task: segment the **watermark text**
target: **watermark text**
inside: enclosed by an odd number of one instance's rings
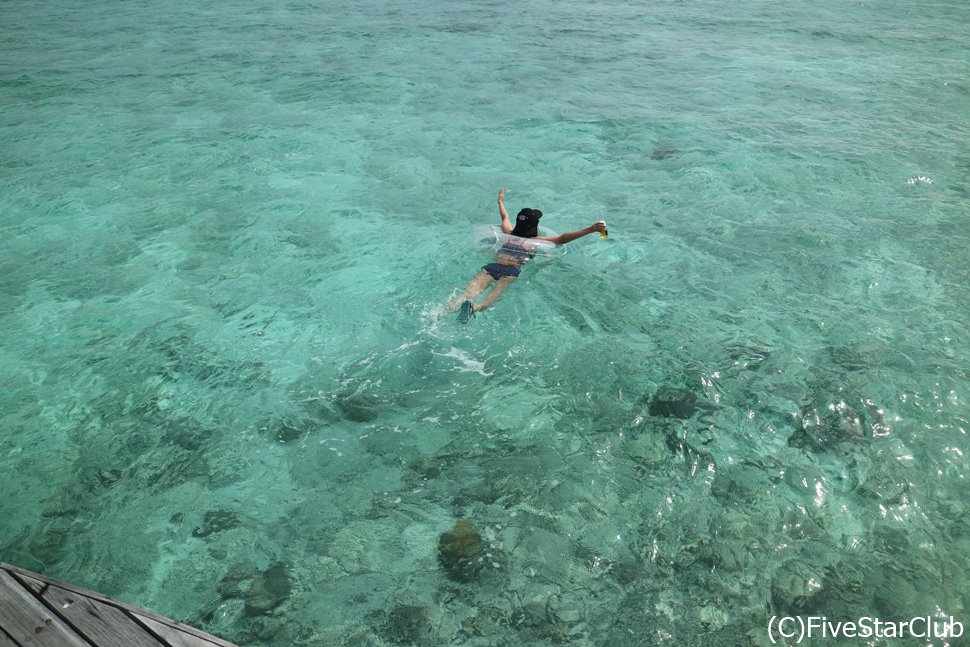
[[[964,625],[952,617],[917,616],[904,621],[885,621],[877,618],[866,616],[853,620],[832,620],[824,616],[773,616],[768,623],[768,636],[773,645],[781,641],[786,644],[791,641],[798,645],[805,639],[831,638],[835,639],[854,638],[926,638],[939,639],[958,638],[964,635]]]

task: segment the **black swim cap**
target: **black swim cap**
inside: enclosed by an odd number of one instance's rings
[[[526,238],[538,236],[538,223],[542,216],[542,211],[535,209],[524,208],[518,213],[512,235]]]

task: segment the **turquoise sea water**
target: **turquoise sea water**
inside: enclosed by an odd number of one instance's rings
[[[680,2],[231,2],[26,0],[0,3],[0,519],[0,559],[80,584],[249,645],[766,645],[772,615],[901,620],[929,614],[970,622],[970,524],[967,520],[970,335],[970,5],[958,1]],[[561,232],[608,219],[611,237],[578,239],[561,257],[530,265],[492,310],[461,327],[441,307],[490,258],[469,240],[475,226],[499,221],[494,197],[504,185],[509,209],[541,208],[548,227]],[[461,518],[481,536],[482,569],[457,582],[438,561],[438,539]],[[864,643],[944,645],[934,639]]]

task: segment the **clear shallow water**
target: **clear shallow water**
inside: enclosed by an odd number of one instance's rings
[[[0,283],[1,559],[103,591],[246,644],[685,645],[764,644],[768,617],[782,613],[899,619],[939,612],[967,621],[970,532],[966,524],[968,313],[968,9],[963,3],[724,3],[338,4],[36,2],[0,6],[0,162],[2,166]],[[529,267],[494,309],[463,328],[440,314],[441,304],[489,258],[467,243],[473,226],[496,221],[495,192],[505,185],[510,210],[538,206],[558,232],[607,218],[612,237],[577,240],[563,257]],[[488,544],[488,567],[474,582],[452,582],[436,561],[437,539],[458,519],[469,519]]]

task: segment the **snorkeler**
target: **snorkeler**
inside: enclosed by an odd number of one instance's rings
[[[563,244],[595,232],[606,233],[606,222],[599,221],[583,229],[554,236],[538,236],[538,224],[543,212],[536,209],[523,208],[517,215],[514,228],[504,205],[504,187],[498,193],[498,205],[502,221],[501,226],[503,233],[508,235],[505,242],[496,254],[495,262],[485,265],[474,278],[470,280],[463,293],[452,298],[446,310],[449,314],[459,308],[458,320],[466,324],[475,314],[491,306],[520,274],[521,266],[534,257],[536,245],[531,240]],[[473,300],[494,283],[489,293],[476,304]]]

